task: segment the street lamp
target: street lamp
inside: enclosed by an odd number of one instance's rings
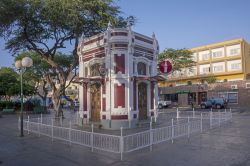
[[[25,71],[27,67],[31,67],[33,64],[33,63],[32,59],[28,57],[25,57],[21,60],[17,60],[15,63],[15,67],[20,71],[20,75],[21,89],[21,116],[20,114],[21,119],[20,124],[21,122],[20,127],[20,137],[21,137],[25,136],[23,134],[23,74]]]

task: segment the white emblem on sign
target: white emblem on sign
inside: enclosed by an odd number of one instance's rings
[[[167,73],[168,69],[168,66],[167,61],[165,61],[164,66],[164,73]]]

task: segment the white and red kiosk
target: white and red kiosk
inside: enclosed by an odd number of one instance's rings
[[[79,77],[77,81],[80,83],[79,94],[80,108],[79,112],[84,124],[85,123],[92,122],[100,123],[103,128],[108,128],[117,129],[121,127],[133,127],[141,120],[145,120],[150,119],[151,116],[157,116],[158,94],[158,89],[157,82],[158,78],[157,73],[157,61],[159,49],[159,46],[154,34],[150,37],[132,31],[129,23],[126,28],[112,28],[110,22],[106,31],[97,35],[85,39],[80,43],[78,48],[79,62]]]

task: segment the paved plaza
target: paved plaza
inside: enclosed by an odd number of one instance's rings
[[[70,145],[66,142],[57,141],[52,142],[50,138],[43,136],[39,137],[35,134],[28,135],[25,131],[25,138],[20,138],[17,128],[18,116],[16,115],[4,115],[0,120],[0,166],[14,166],[18,165],[25,166],[53,166],[58,165],[62,166],[93,165],[110,165],[114,166],[123,165],[138,165],[144,166],[149,165],[176,166],[180,165],[191,166],[219,166],[223,165],[236,166],[246,166],[250,165],[250,111],[235,111],[233,115],[233,121],[225,124],[220,127],[209,130],[200,134],[199,133],[192,135],[189,140],[185,137],[175,140],[173,144],[169,141],[161,144],[153,145],[153,151],[151,151],[147,148],[133,152],[124,155],[124,161],[120,161],[119,154],[116,154],[94,150],[92,153],[91,149],[75,145]]]

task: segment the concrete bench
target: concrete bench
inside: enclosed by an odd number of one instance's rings
[[[3,109],[2,113],[14,113],[15,110],[13,109]]]

